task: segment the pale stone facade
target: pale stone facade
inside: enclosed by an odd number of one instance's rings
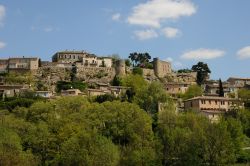
[[[172,95],[182,94],[186,92],[190,85],[191,85],[193,84],[182,82],[170,82],[165,84],[165,88],[168,93]]]
[[[6,73],[8,70],[8,59],[0,59],[0,73]]]
[[[156,76],[162,78],[170,74],[171,72],[172,74],[171,64],[170,62],[159,60],[158,58],[154,58],[153,61],[154,71]]]
[[[250,78],[239,78],[231,77],[226,81],[230,83],[229,84],[233,85],[240,86],[250,85]]]
[[[229,98],[222,97],[204,96],[198,96],[200,97],[195,97],[188,100],[184,101],[184,109],[187,111],[191,109],[192,110],[196,111],[205,115],[210,119],[213,121],[215,121],[219,119],[220,115],[226,112],[234,109],[243,108],[244,106],[242,102],[238,100]]]
[[[37,70],[39,66],[39,58],[35,57],[16,57],[18,58],[1,59],[0,62],[0,72],[6,72],[14,70],[14,71],[25,70]]]
[[[77,96],[82,95],[82,92],[78,89],[70,89],[66,90],[62,90],[61,93],[62,96]]]
[[[112,67],[112,59],[109,57],[97,57],[96,55],[88,53],[84,51],[61,51],[63,52],[58,52],[53,55],[52,58],[52,62],[63,63],[69,63],[69,64],[73,63],[77,63],[87,67]]]

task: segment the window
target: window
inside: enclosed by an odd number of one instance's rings
[[[215,101],[216,106],[217,105],[217,101]]]
[[[211,105],[211,100],[209,100],[209,104]]]

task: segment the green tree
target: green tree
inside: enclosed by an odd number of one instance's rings
[[[143,70],[139,67],[134,67],[133,70],[133,74],[136,75],[136,74],[142,76],[143,74]]]
[[[210,74],[211,72],[207,64],[202,62],[198,62],[197,64],[192,66],[192,70],[195,72],[197,72],[197,83],[198,85],[202,85],[209,76],[209,72]]]
[[[218,92],[220,97],[224,97],[224,92],[223,85],[221,79],[219,79],[219,92]]]
[[[17,134],[9,129],[2,126],[0,126],[0,165],[7,166],[30,166],[38,164],[36,162],[36,161],[35,157],[28,151],[22,151],[21,139],[20,138]]]
[[[197,96],[201,96],[203,92],[202,91],[201,87],[196,85],[191,85],[187,90],[182,96],[182,98],[186,100],[187,99],[189,99]]]
[[[104,166],[114,166],[118,165],[120,157],[119,150],[117,146],[112,143],[112,141],[102,136],[101,136],[94,132],[90,132],[82,131],[70,137],[68,140],[63,143],[62,147],[60,163],[63,165],[79,165],[92,166],[94,165],[99,166],[103,165]]]

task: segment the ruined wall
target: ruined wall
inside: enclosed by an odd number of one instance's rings
[[[126,69],[125,60],[117,60],[115,66],[115,70],[116,74],[121,76],[126,75]]]
[[[153,63],[155,75],[159,77],[160,78],[162,78],[170,74],[171,72],[172,74],[171,63],[166,61],[162,61],[157,58],[154,58],[153,61]]]

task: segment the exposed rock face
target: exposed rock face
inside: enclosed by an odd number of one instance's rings
[[[39,68],[35,74],[34,74],[36,82],[41,82],[48,89],[54,91],[55,89],[56,83],[59,81],[69,81],[71,80],[72,66],[70,67],[49,66],[44,66]],[[92,83],[93,82],[98,82],[107,83],[111,82],[115,75],[115,70],[114,68],[104,67],[77,67],[76,75],[76,79],[80,81],[88,82]]]
[[[114,77],[116,73],[115,74],[115,69],[110,67],[77,67],[77,79],[88,82],[98,82],[107,83],[111,82]]]

